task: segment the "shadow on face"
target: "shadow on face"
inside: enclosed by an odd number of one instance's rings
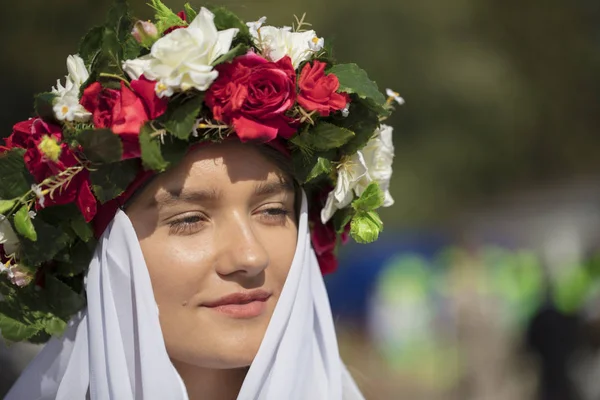
[[[160,321],[168,353],[174,362],[206,368],[235,368],[248,366],[256,355],[293,260],[297,239],[297,223],[294,188],[291,178],[287,176],[255,146],[233,141],[201,147],[189,152],[181,163],[153,180],[134,200],[126,211],[136,231],[150,275],[156,300],[160,311]]]

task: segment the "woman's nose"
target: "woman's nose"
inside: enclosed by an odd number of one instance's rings
[[[237,272],[243,273],[244,275],[253,276],[260,274],[269,264],[269,256],[259,237],[257,235],[253,226],[250,218],[237,213],[232,213],[230,221],[222,226],[223,230],[218,236],[217,243],[218,248],[217,271],[220,275],[230,275]]]

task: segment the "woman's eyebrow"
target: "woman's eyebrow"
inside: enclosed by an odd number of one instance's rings
[[[267,181],[259,183],[255,186],[254,195],[259,197],[264,196],[276,194],[284,192],[294,192],[294,187],[292,183],[287,180],[276,181]]]
[[[199,202],[197,203],[220,200],[221,196],[221,193],[214,189],[200,189],[198,190],[167,190],[167,191],[158,193],[152,203],[160,209],[166,206],[172,205],[179,202]]]

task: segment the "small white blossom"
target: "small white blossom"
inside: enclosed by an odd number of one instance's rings
[[[40,186],[36,184],[31,184],[31,189],[34,193],[38,199],[38,202],[41,208],[45,208],[45,197],[43,192]]]
[[[321,219],[323,224],[327,223],[338,209],[342,209],[348,206],[354,198],[355,188],[359,185],[360,181],[365,179],[369,181],[367,166],[363,155],[360,151],[355,154],[347,158],[340,163],[337,169],[337,182],[333,191],[329,193],[325,206],[321,212]]]
[[[251,22],[247,22],[246,25],[247,25],[252,36],[258,36],[258,32],[262,26],[266,21],[267,17],[263,16],[257,21]]]
[[[214,22],[214,16],[207,8],[202,8],[197,17],[190,23],[188,27],[175,30],[156,41],[152,46],[150,54],[133,60],[128,60],[123,63],[123,70],[133,79],[137,79],[143,74],[146,78],[157,81],[156,92],[159,97],[169,97],[177,91],[184,91],[194,88],[201,91],[207,90],[219,74],[211,65],[222,55],[230,50],[232,41],[239,29],[229,29],[218,32]]]
[[[386,91],[386,96],[387,94],[389,100],[388,101],[392,100],[397,102],[400,106],[401,105],[405,104],[405,100],[401,97],[400,97],[399,93],[396,92],[391,89],[387,88]]]
[[[89,77],[89,73],[85,66],[83,59],[77,55],[70,55],[67,59],[67,63],[68,75],[66,76],[65,85],[63,86],[60,81],[57,81],[57,86],[52,88],[52,93],[57,95],[53,106],[53,110],[57,119],[71,121],[86,122],[91,118],[91,114],[79,103],[80,87]]]
[[[319,38],[316,36],[310,40],[308,44],[311,51],[316,52],[318,52],[323,49],[324,45],[324,38]]]
[[[390,181],[392,174],[392,164],[394,156],[394,147],[392,141],[393,128],[386,125],[381,125],[372,138],[362,150],[342,161],[337,169],[338,174],[336,186],[333,191],[329,193],[325,206],[321,212],[321,219],[324,225],[329,221],[337,210],[347,207],[355,197],[360,197],[369,185],[373,182],[377,182],[384,194],[384,207],[389,207],[395,203],[389,192]]]
[[[302,62],[307,60],[316,51],[320,50],[319,45],[325,42],[318,38],[314,30],[299,32],[293,32],[291,27],[278,28],[271,26],[264,26],[260,28],[260,33],[252,34],[257,47],[262,50],[262,54],[271,61],[276,62],[287,55],[291,58],[294,68],[297,68]]]
[[[350,110],[349,112],[350,103],[347,103],[345,107],[341,110],[342,116],[345,118],[349,116]]]
[[[3,245],[5,254],[8,255],[13,254],[17,249],[19,245],[19,240],[12,227],[9,221],[4,215],[0,214],[0,245]]]

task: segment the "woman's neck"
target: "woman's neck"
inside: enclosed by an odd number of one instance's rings
[[[202,400],[206,399],[217,400],[236,400],[247,372],[249,368],[229,369],[209,369],[179,362],[173,360],[173,364],[183,380],[188,394],[189,400]]]

